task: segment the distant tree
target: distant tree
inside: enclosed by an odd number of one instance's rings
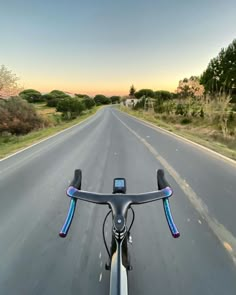
[[[39,91],[32,89],[26,89],[19,93],[19,96],[24,99],[31,103],[44,101],[44,98]]]
[[[137,99],[138,97],[138,99],[144,96],[147,97],[154,98],[155,96],[154,91],[150,89],[142,89],[140,90],[134,94]]]
[[[111,103],[111,99],[103,95],[99,94],[94,97],[94,102],[95,100],[96,105],[110,104]]]
[[[136,89],[135,90],[134,86],[133,84],[130,88],[129,96],[134,96]]]
[[[120,103],[120,96],[111,96],[110,99],[112,104]]]
[[[0,68],[0,98],[3,98],[18,95],[18,93],[22,90],[20,86],[18,84],[19,78],[13,73],[9,70],[3,65],[1,65]]]

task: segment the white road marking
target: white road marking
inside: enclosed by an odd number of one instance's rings
[[[101,260],[100,265],[101,268],[103,264],[103,263]]]
[[[201,224],[202,224],[201,220],[198,220],[198,223]]]
[[[101,253],[100,251],[99,258],[100,260],[101,258]]]
[[[101,273],[99,278],[99,282],[101,282],[102,278],[102,273]]]

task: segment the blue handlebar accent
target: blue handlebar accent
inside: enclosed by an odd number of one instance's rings
[[[66,237],[72,221],[74,214],[76,206],[76,201],[78,201],[74,198],[71,198],[70,205],[68,212],[67,217],[63,226],[59,234],[60,237],[64,238]]]
[[[177,238],[181,235],[180,234],[173,220],[173,218],[171,212],[168,198],[164,198],[163,201],[163,205],[167,221],[169,227],[173,237],[176,238]]]

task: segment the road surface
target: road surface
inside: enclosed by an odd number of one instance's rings
[[[133,243],[130,249],[133,271],[129,272],[129,290],[131,295],[181,294],[204,295],[215,294],[236,294],[236,265],[235,261],[236,213],[236,166],[180,139],[150,127],[108,106],[83,123],[0,162],[0,294],[8,295],[21,294],[47,295],[78,294],[82,295],[93,294],[100,295],[109,294],[109,273],[104,268],[107,257],[102,238],[102,223],[108,208],[80,202],[67,239],[58,238],[58,233],[64,221],[69,203],[65,191],[73,176],[74,169],[81,168],[83,172],[82,189],[100,192],[112,192],[112,178],[121,176],[127,178],[127,192],[142,192],[156,189],[156,169],[165,168],[166,175],[174,190],[174,195],[171,200],[173,214],[182,236],[175,241],[171,236],[163,213],[162,202],[158,202],[135,207],[136,218],[132,233]],[[106,227],[107,238],[110,238],[110,220]]]

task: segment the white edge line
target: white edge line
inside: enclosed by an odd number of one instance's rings
[[[101,108],[97,110],[95,114],[92,115],[78,123],[72,126],[58,132],[37,142],[25,148],[21,149],[16,152],[5,157],[1,159],[0,158],[0,162],[1,162],[10,158],[20,153],[37,145],[43,142],[56,136],[73,128],[81,124],[90,119],[97,114],[98,111],[102,109]]]
[[[158,126],[154,125],[154,124],[144,120],[145,119],[141,119],[134,116],[125,112],[118,110],[119,111],[122,113],[134,118],[135,119],[144,125],[148,125],[154,129],[160,130],[174,137],[176,137],[190,144],[197,146],[197,147],[202,149],[213,154],[218,157],[219,157],[228,162],[236,166],[236,161],[221,154],[206,147],[202,145],[192,141],[179,135],[175,134],[175,133]]]

